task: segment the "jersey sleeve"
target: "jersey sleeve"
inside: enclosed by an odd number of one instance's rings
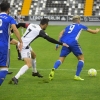
[[[15,22],[14,18],[11,17],[10,24],[16,24],[16,20]]]
[[[89,28],[87,26],[83,25],[81,25],[81,26],[83,30],[87,30]]]
[[[64,43],[59,42],[56,40],[48,36],[47,33],[45,33],[42,29],[39,34],[40,37],[42,37],[52,43],[62,45]]]

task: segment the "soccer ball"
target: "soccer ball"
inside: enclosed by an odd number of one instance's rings
[[[92,68],[88,70],[88,75],[91,76],[96,76],[97,74],[97,73],[96,69]]]

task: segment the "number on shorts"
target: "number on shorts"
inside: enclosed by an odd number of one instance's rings
[[[75,26],[76,25],[71,25],[69,29],[68,33],[71,33],[73,30]]]

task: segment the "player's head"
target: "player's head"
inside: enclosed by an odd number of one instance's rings
[[[74,23],[80,23],[80,16],[78,15],[75,15],[75,17],[74,15],[72,19]]]
[[[20,15],[21,13],[21,11],[19,9],[17,12],[17,15]]]
[[[10,7],[10,3],[7,2],[7,0],[3,0],[1,4],[0,5],[0,11],[3,12],[9,13]]]
[[[46,29],[48,25],[49,19],[45,18],[44,18],[40,21],[40,25],[43,30],[45,30]]]

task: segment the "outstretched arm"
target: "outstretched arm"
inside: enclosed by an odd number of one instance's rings
[[[59,35],[58,39],[59,41],[62,36],[65,30],[62,30]]]
[[[52,38],[45,34],[46,33],[42,30],[41,29],[39,36],[42,37],[52,43],[62,45],[68,47],[69,47],[67,44],[60,42]]]
[[[87,29],[87,31],[93,34],[95,34],[99,32],[100,30],[99,28],[94,29],[96,30],[91,29]]]
[[[64,33],[65,30],[62,30],[59,35],[58,39],[60,42],[60,39]],[[59,44],[56,44],[56,49],[57,51],[60,46]]]

